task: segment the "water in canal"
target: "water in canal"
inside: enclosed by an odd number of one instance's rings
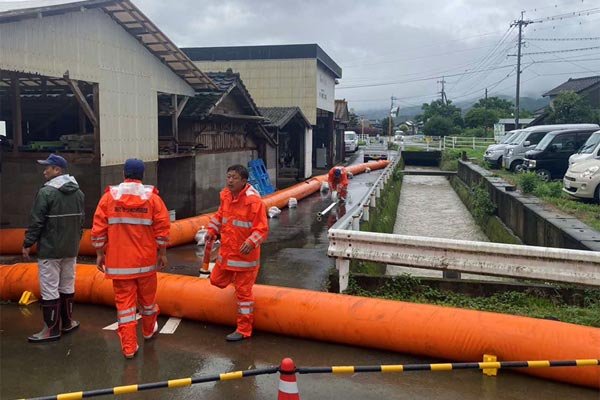
[[[476,241],[489,241],[477,224],[452,187],[446,177],[440,176],[429,176],[407,175],[403,178],[402,187],[394,229],[394,233],[405,235]],[[407,273],[415,276],[426,277],[442,277],[442,271],[437,271],[388,265],[386,271],[387,275],[397,275]],[[481,275],[462,274],[463,278],[491,279]],[[436,168],[420,168],[419,169],[434,170]],[[417,169],[414,166],[409,169]]]

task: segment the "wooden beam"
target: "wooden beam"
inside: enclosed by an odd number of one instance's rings
[[[99,107],[99,84],[97,83],[92,84],[93,102],[93,110],[97,123],[93,125],[94,145],[94,155],[100,159],[101,154],[100,153],[100,128],[99,124],[100,120]]]
[[[13,127],[13,152],[18,153],[18,147],[23,145],[22,130],[22,120],[21,97],[19,80],[18,75],[15,73],[11,75],[11,93],[12,107],[11,107]]]
[[[98,120],[95,115],[93,110],[90,106],[78,85],[78,82],[69,78],[69,74],[67,70],[63,77],[67,83],[73,93],[79,104],[94,127],[98,127]]]
[[[179,104],[178,104],[176,112],[177,118],[179,118],[187,103],[189,99],[189,97],[185,96]]]

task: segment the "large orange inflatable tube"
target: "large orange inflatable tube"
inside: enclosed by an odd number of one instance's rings
[[[350,296],[296,289],[257,285],[254,289],[255,299],[255,325],[257,329],[284,335],[382,349],[431,357],[437,360],[466,361],[481,361],[484,353],[497,355],[499,361],[517,361],[575,359],[600,359],[600,329],[552,321],[445,307]],[[159,273],[157,302],[163,314],[219,324],[235,325],[236,304],[232,286],[220,291],[207,281],[188,276]],[[110,305],[114,304],[112,284],[93,266],[80,264],[77,268],[76,283],[76,302]],[[0,266],[0,298],[16,300],[24,290],[39,292],[36,264],[17,264],[12,266]],[[566,368],[529,368],[521,371],[540,377],[600,389],[600,367],[570,367]]]
[[[282,190],[276,192],[263,198],[267,208],[274,206],[279,208],[283,208],[287,206],[289,198],[294,197],[298,200],[302,199],[314,193],[320,189],[321,182],[327,179],[327,175],[322,175]],[[173,247],[193,242],[195,234],[201,226],[208,226],[208,222],[213,213],[207,213],[199,216],[178,220],[171,224],[171,231],[169,247]],[[0,230],[0,254],[20,254],[22,247],[25,229],[21,228],[5,229]],[[375,162],[365,163],[347,167],[354,175],[359,174],[365,171],[367,167],[373,170],[384,168],[389,164],[388,160]],[[95,249],[92,247],[90,237],[90,229],[85,229],[80,244],[79,255],[95,255]]]

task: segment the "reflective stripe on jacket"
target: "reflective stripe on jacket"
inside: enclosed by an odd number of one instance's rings
[[[209,234],[221,233],[221,246],[217,261],[224,269],[239,271],[249,271],[259,267],[260,257],[260,244],[267,239],[269,229],[265,206],[257,190],[248,184],[235,199],[229,189],[222,189],[220,196],[221,202],[218,212],[211,218],[208,229]],[[245,241],[254,248],[249,254],[244,255],[240,253],[240,248]]]
[[[116,279],[128,279],[150,275],[156,272],[157,256],[158,247],[165,247],[168,243],[170,224],[169,215],[166,207],[155,188],[149,185],[143,185],[140,181],[128,179],[119,185],[108,188],[102,197],[95,212],[91,238],[93,246],[98,249],[105,248],[105,272],[107,278]]]

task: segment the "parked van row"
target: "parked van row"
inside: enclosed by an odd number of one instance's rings
[[[563,178],[564,191],[573,197],[594,198],[600,202],[600,145],[600,126],[596,124],[558,124],[535,126],[509,132],[499,144],[489,146],[483,158],[493,167],[501,167],[514,172],[521,172],[528,171],[537,173],[540,178],[545,181]]]

